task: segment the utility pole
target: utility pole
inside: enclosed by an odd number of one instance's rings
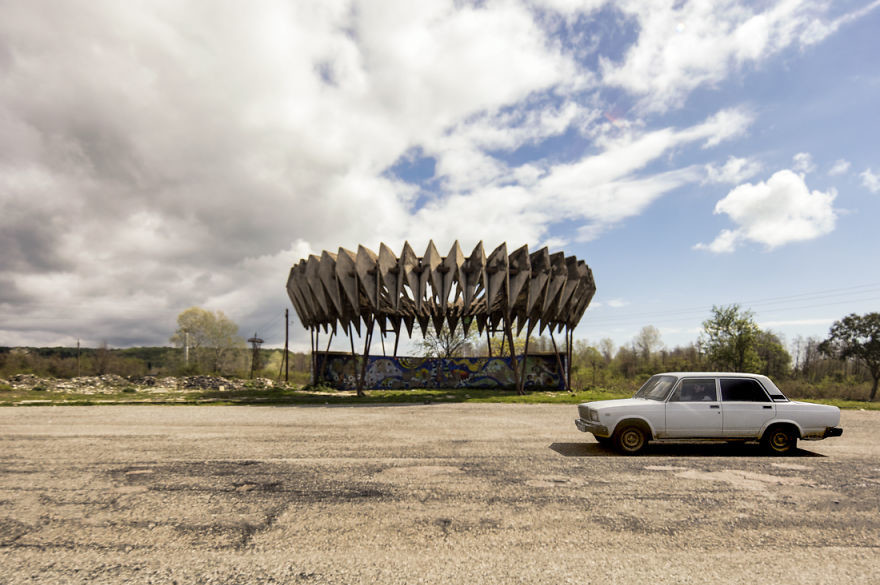
[[[289,352],[288,348],[289,334],[289,309],[285,309],[285,335],[284,358],[284,362],[285,382],[287,383],[289,380]]]
[[[77,378],[81,377],[80,358],[80,341],[81,340],[77,339]]]
[[[259,357],[260,346],[264,340],[258,337],[256,331],[254,336],[246,341],[252,344],[252,362],[250,374],[250,378],[253,379],[254,375],[259,363]]]
[[[184,329],[184,355],[185,367],[188,368],[189,362],[189,356],[188,335],[188,331]]]

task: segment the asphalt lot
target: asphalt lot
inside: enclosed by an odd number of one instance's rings
[[[575,406],[440,404],[413,406],[335,407],[48,407],[0,408],[0,584],[37,583],[597,583],[880,584],[880,412],[844,411],[844,437],[802,443],[794,457],[766,458],[755,445],[683,444],[654,446],[645,457],[621,457],[603,449],[574,428]]]

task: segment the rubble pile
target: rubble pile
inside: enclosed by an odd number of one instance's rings
[[[6,380],[0,379],[0,384],[10,386],[13,390],[24,391],[40,391],[85,394],[148,393],[158,394],[179,391],[207,390],[220,391],[255,390],[271,388],[277,385],[274,380],[263,378],[245,380],[203,375],[176,377],[137,376],[125,377],[113,374],[76,377],[67,379],[44,377],[31,374],[15,374]]]

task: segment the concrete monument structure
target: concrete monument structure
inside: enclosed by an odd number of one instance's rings
[[[356,253],[341,247],[336,254],[327,251],[301,260],[291,269],[287,283],[288,294],[301,323],[312,332],[313,353],[317,351],[319,330],[335,335],[340,329],[351,339],[354,354],[353,333],[361,334],[361,324],[365,326],[364,359],[368,356],[372,333],[377,323],[383,335],[389,331],[395,334],[394,355],[403,330],[410,336],[417,325],[424,336],[432,326],[439,333],[445,324],[453,333],[459,326],[467,333],[472,326],[480,332],[502,332],[513,348],[513,330],[518,336],[525,327],[529,336],[536,327],[539,333],[565,330],[567,352],[570,358],[571,332],[580,320],[596,290],[592,272],[585,262],[562,252],[550,253],[546,247],[530,253],[526,245],[509,253],[505,242],[487,255],[481,241],[467,257],[456,240],[445,257],[441,256],[432,240],[421,257],[406,242],[399,256],[382,242],[378,254],[361,245]]]

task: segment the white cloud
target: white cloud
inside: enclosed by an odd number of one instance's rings
[[[762,166],[760,162],[747,158],[738,158],[731,155],[724,164],[720,167],[714,164],[710,164],[706,165],[706,181],[712,183],[739,183],[750,178],[755,175],[760,171]]]
[[[798,153],[793,156],[793,164],[792,169],[801,173],[811,173],[815,168],[812,159],[811,153],[801,152],[803,153]]]
[[[533,93],[584,91],[593,77],[552,44],[528,7],[511,1],[472,6],[445,0],[377,3],[260,1],[244,12],[233,8],[167,4],[136,5],[97,0],[85,8],[61,4],[51,11],[23,5],[5,7],[0,22],[0,60],[4,81],[0,89],[0,239],[5,255],[0,259],[1,303],[24,294],[41,306],[56,306],[62,285],[67,306],[83,306],[80,329],[96,331],[93,322],[113,317],[99,308],[119,304],[135,314],[148,305],[157,327],[146,335],[161,344],[178,311],[194,304],[219,305],[246,322],[285,303],[285,265],[298,260],[295,239],[317,250],[431,234],[438,238],[457,236],[460,217],[411,213],[418,187],[382,174],[413,146],[438,146],[438,173],[448,172],[462,189],[488,188],[506,171],[485,149],[513,149],[587,122],[591,110],[568,98],[537,109],[528,102]],[[522,217],[504,217],[500,226],[538,240],[544,220],[526,210]],[[275,284],[246,272],[269,264],[250,258],[274,258]],[[538,181],[542,169],[517,169],[513,176]],[[471,231],[502,236],[477,223]],[[145,306],[131,291],[140,291],[151,300]],[[441,209],[459,201],[445,194]],[[18,315],[16,324],[34,329]]]
[[[877,6],[878,2],[829,22],[822,18],[830,4],[821,0],[791,0],[772,4],[762,3],[763,10],[756,10],[737,1],[660,3],[644,0],[629,0],[615,4],[622,12],[637,22],[640,28],[639,38],[619,63],[604,59],[600,63],[604,83],[624,88],[641,97],[640,107],[647,111],[664,111],[681,104],[691,91],[700,86],[712,86],[746,65],[756,63],[793,45],[806,46],[817,43],[847,23],[862,17]]]
[[[783,170],[773,174],[768,181],[755,184],[748,183],[735,188],[716,204],[715,213],[728,215],[738,226],[735,230],[723,230],[715,240],[708,245],[700,243],[694,247],[718,253],[733,252],[740,243],[749,241],[764,244],[769,250],[788,243],[813,239],[831,232],[835,227],[836,213],[832,205],[837,193],[833,188],[827,192],[809,191],[802,176],[790,170]]]
[[[873,193],[880,192],[880,176],[874,174],[870,168],[867,168],[859,175],[862,180],[862,185]]]
[[[863,7],[841,16],[829,22],[824,22],[817,20],[810,22],[806,29],[801,33],[800,38],[801,42],[805,45],[814,44],[820,42],[832,34],[836,32],[843,26],[858,19],[863,17],[880,6],[880,0],[876,0]]]
[[[737,230],[732,230],[724,229],[719,234],[710,244],[697,243],[694,247],[694,249],[710,251],[714,253],[731,253],[735,250],[739,242],[743,239],[741,233]]]
[[[837,159],[828,173],[831,176],[835,176],[842,175],[848,172],[851,165],[851,163],[844,159]]]
[[[90,343],[163,343],[178,312],[192,304],[222,309],[248,328],[284,306],[286,267],[309,251],[387,242],[398,250],[406,238],[421,252],[431,236],[441,248],[464,236],[498,242],[561,245],[565,240],[550,231],[555,222],[573,222],[574,240],[595,239],[676,188],[703,180],[744,181],[758,171],[758,162],[730,157],[720,168],[679,164],[674,157],[684,147],[712,148],[746,133],[756,115],[743,107],[725,108],[699,122],[656,128],[635,113],[616,125],[600,122],[607,108],[599,79],[640,96],[657,95],[659,109],[670,107],[695,87],[716,82],[738,66],[797,42],[805,21],[820,16],[797,16],[810,2],[785,2],[758,14],[725,2],[718,11],[694,3],[661,10],[633,0],[623,5],[623,18],[601,24],[618,28],[627,17],[640,26],[637,41],[618,66],[607,62],[597,71],[578,60],[598,46],[592,37],[573,47],[553,35],[553,23],[579,23],[582,16],[618,10],[607,1],[575,2],[567,0],[460,2],[456,1],[258,0],[244,10],[224,4],[92,2],[80,4],[7,3],[0,13],[0,308],[9,339],[54,340],[51,324],[68,333],[91,331]],[[409,152],[435,159],[434,176],[412,183],[393,172]],[[585,143],[561,154],[536,152],[545,141],[564,141],[577,132]],[[751,18],[766,19],[765,34],[745,35]],[[664,48],[663,30],[671,26],[681,38]]]

